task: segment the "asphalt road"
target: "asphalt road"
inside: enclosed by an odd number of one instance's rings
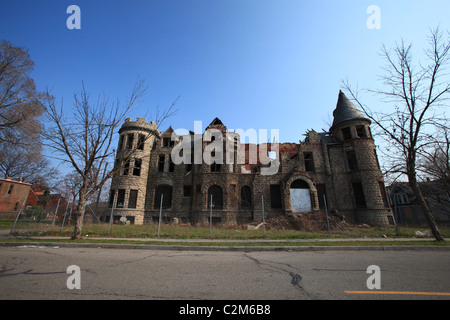
[[[264,300],[383,299],[450,299],[450,251],[417,250],[373,251],[250,252],[151,250],[135,250],[90,248],[76,248],[22,246],[18,247],[0,247],[0,299],[88,300],[107,299],[160,299],[164,300],[183,299],[214,300],[218,299],[237,300]],[[368,290],[367,279],[375,274],[367,274],[367,268],[372,265],[378,265],[380,289]],[[78,273],[68,274],[67,268],[72,265],[79,266],[79,281],[73,280]],[[72,279],[69,286],[79,284],[80,288],[68,289],[68,278]],[[433,293],[432,295],[421,295],[420,292]]]

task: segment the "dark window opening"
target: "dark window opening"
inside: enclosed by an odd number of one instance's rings
[[[380,191],[382,196],[384,207],[387,208],[389,207],[388,198],[387,200],[387,195],[384,183],[383,182],[379,182]]]
[[[348,164],[350,170],[358,170],[358,165],[355,151],[353,150],[346,152],[347,156]]]
[[[211,172],[220,172],[221,170],[221,165],[214,162],[211,166]]]
[[[131,149],[133,148],[134,134],[128,134],[127,139],[127,149]]]
[[[183,197],[190,197],[192,194],[192,186],[190,185],[184,185],[183,190]]]
[[[202,185],[198,184],[196,186],[196,192],[199,193],[201,192],[201,186]]]
[[[346,140],[351,139],[351,132],[350,127],[346,127],[342,129],[342,131],[343,139]]]
[[[282,208],[281,197],[281,186],[279,185],[270,185],[271,204],[271,208],[277,209]]]
[[[139,134],[137,146],[138,151],[139,150],[144,150],[145,136],[146,135],[140,134]]]
[[[305,181],[301,180],[296,180],[292,182],[290,186],[291,189],[309,189],[309,185]]]
[[[174,172],[175,168],[175,165],[173,161],[172,160],[171,155],[167,156],[169,157],[169,172]]]
[[[130,193],[128,203],[128,208],[136,208],[137,204],[137,202],[138,190],[130,190]]]
[[[251,188],[248,186],[243,186],[241,189],[241,208],[244,209],[251,209],[252,207],[252,201]]]
[[[133,175],[136,176],[140,176],[142,160],[140,159],[135,159],[134,162]]]
[[[319,207],[320,209],[324,209],[325,208],[325,204],[326,198],[325,200],[324,197],[325,195],[325,199],[326,197],[326,188],[325,184],[316,184],[316,187],[318,194]]]
[[[159,156],[158,165],[158,172],[164,172],[164,165],[165,159],[165,155],[161,155]]]
[[[14,187],[13,185],[10,185],[7,193],[9,196],[12,192]]]
[[[314,168],[314,164],[313,153],[311,152],[305,152],[304,155],[304,157],[305,171],[310,171],[310,172],[315,170]]]
[[[125,190],[123,189],[119,189],[118,192],[116,207],[119,208],[123,208],[124,206],[125,194]]]
[[[163,138],[163,147],[170,147],[174,145],[174,141],[172,141],[170,137],[167,137]]]
[[[172,199],[172,186],[166,185],[160,185],[155,188],[155,190],[154,209],[159,209],[161,205],[161,197],[162,199],[162,209],[166,209],[171,207]]]
[[[123,144],[124,136],[122,135],[120,135],[118,147],[118,151],[121,151],[123,148]]]
[[[127,175],[129,174],[130,160],[127,160],[124,165],[123,171],[122,173],[123,175]]]
[[[211,208],[211,200],[212,202],[212,209],[215,210],[219,209],[219,210],[223,208],[223,193],[222,188],[216,185],[209,187],[208,194],[208,208]]]
[[[367,207],[365,198],[363,188],[361,183],[354,183],[352,184],[353,190],[356,206],[358,208],[365,208]]]
[[[366,131],[364,126],[356,126],[356,132],[358,137],[367,137]]]
[[[13,210],[16,211],[17,211],[19,204],[19,202],[16,202]]]
[[[110,193],[109,203],[109,207],[112,208],[114,200],[115,192],[115,190],[111,190]]]

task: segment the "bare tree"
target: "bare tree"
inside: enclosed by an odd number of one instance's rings
[[[450,40],[444,41],[442,32],[437,29],[431,31],[429,42],[430,48],[426,50],[427,64],[413,64],[412,44],[407,45],[402,41],[392,51],[383,46],[382,54],[388,64],[383,68],[384,73],[381,77],[381,81],[384,85],[383,89],[367,91],[380,95],[388,102],[396,104],[393,112],[377,112],[363,104],[358,95],[358,89],[354,90],[346,80],[342,85],[371,121],[376,124],[381,136],[387,141],[391,159],[391,165],[388,172],[400,175],[406,175],[416,201],[422,210],[434,236],[437,241],[445,241],[425,200],[419,187],[417,166],[419,157],[425,149],[432,143],[429,138],[434,129],[445,124],[446,120],[446,115],[443,109],[445,101],[449,98],[450,84],[446,70],[450,56]]]
[[[114,161],[115,152],[113,142],[116,134],[126,116],[139,102],[146,89],[142,80],[138,80],[135,85],[130,96],[124,105],[117,101],[112,103],[106,97],[92,104],[89,96],[83,84],[82,92],[74,96],[73,117],[65,117],[63,106],[57,107],[54,100],[48,92],[48,100],[44,109],[48,124],[45,134],[45,144],[55,151],[55,157],[71,166],[79,176],[80,182],[77,194],[78,201],[75,210],[75,227],[72,239],[81,238],[82,219],[88,199],[97,192],[105,182],[121,169],[126,160],[131,158],[136,150],[129,150],[124,157],[124,161]],[[169,109],[162,113],[162,120],[173,114],[173,104]],[[108,163],[114,163],[113,167],[108,167]],[[158,131],[149,133],[148,138]]]

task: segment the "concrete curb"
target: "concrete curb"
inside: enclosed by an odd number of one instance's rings
[[[356,246],[200,246],[178,245],[157,245],[135,244],[119,244],[97,243],[71,243],[49,242],[0,242],[0,247],[23,247],[60,248],[58,247],[71,248],[87,248],[110,249],[119,249],[160,250],[191,251],[240,251],[244,252],[257,251],[279,251],[294,252],[317,251],[368,251],[372,250],[383,251],[414,250],[425,251],[423,250],[446,251],[450,250],[450,246],[416,245],[402,245],[372,246],[368,245]]]

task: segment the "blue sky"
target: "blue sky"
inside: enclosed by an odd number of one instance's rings
[[[28,49],[35,66],[32,76],[41,91],[48,87],[57,99],[64,98],[66,110],[69,115],[73,93],[80,91],[82,80],[93,97],[102,94],[125,101],[138,77],[144,78],[149,87],[143,102],[131,116],[135,118],[144,116],[148,119],[156,106],[167,107],[180,95],[177,105],[179,112],[167,122],[174,128],[193,130],[194,121],[202,121],[205,128],[216,116],[230,129],[279,129],[281,142],[298,142],[307,129],[327,130],[343,78],[360,87],[375,87],[384,62],[378,54],[383,43],[390,47],[402,39],[412,42],[420,55],[430,29],[439,25],[444,30],[450,30],[450,0],[415,1],[343,0],[336,1],[280,0],[89,0],[42,0],[38,1],[2,0],[0,16],[0,38]],[[81,8],[81,30],[70,30],[66,27],[67,7],[73,3]],[[370,15],[366,11],[370,4],[380,7],[381,29],[368,29],[366,22]],[[377,107],[377,101],[368,96],[367,104]]]

